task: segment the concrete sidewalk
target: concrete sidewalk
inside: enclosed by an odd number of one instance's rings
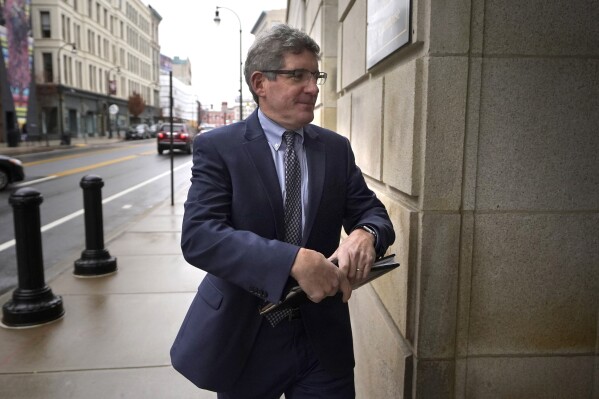
[[[113,275],[97,278],[77,278],[72,275],[74,259],[62,266],[63,271],[54,280],[46,282],[55,294],[62,296],[66,314],[62,319],[46,325],[25,329],[0,328],[0,398],[47,399],[83,398],[88,399],[133,398],[155,399],[216,398],[216,393],[200,390],[170,367],[169,349],[204,273],[186,263],[182,257],[179,242],[185,192],[177,192],[175,206],[171,206],[169,201],[151,210],[105,244],[106,249],[117,258],[118,271]],[[0,297],[0,305],[6,303],[12,295],[12,291]]]

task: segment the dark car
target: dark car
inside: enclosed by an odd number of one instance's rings
[[[158,123],[154,123],[156,124],[152,124],[149,128],[150,134],[152,138],[155,138],[160,127],[160,124]]]
[[[136,125],[132,125],[128,130],[126,134],[126,139],[143,139],[150,138],[151,136],[150,129],[148,125],[146,124],[138,124]]]
[[[0,191],[5,189],[8,185],[8,184],[24,180],[25,176],[21,161],[17,159],[1,155],[0,156]]]
[[[191,128],[182,123],[173,123],[173,131],[172,140],[173,149],[182,150],[189,154],[192,154],[192,142],[195,135]],[[156,136],[157,140],[157,150],[160,155],[166,150],[169,150],[171,145],[171,140],[170,123],[163,123],[161,126]]]

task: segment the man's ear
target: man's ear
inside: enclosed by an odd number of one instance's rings
[[[261,72],[259,71],[255,71],[254,73],[253,71],[250,81],[251,85],[254,92],[259,97],[264,97],[266,93],[266,90],[265,85],[267,80],[265,75]]]

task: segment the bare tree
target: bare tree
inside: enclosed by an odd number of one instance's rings
[[[136,119],[142,114],[145,109],[146,103],[142,96],[138,92],[134,92],[128,99],[128,110],[131,115]]]

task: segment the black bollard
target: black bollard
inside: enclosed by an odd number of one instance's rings
[[[88,175],[81,179],[80,185],[83,190],[86,240],[86,248],[82,253],[81,258],[75,261],[74,275],[88,277],[97,276],[101,276],[115,272],[117,268],[117,262],[115,257],[111,257],[109,253],[104,247],[102,206],[101,189],[104,184],[100,176]]]
[[[30,188],[21,188],[10,196],[9,201],[13,208],[18,274],[18,287],[13,293],[12,300],[3,305],[3,325],[10,327],[23,327],[43,324],[58,319],[64,315],[62,298],[53,294],[50,288],[45,284],[40,222],[40,215],[39,206],[44,199],[37,190]]]

